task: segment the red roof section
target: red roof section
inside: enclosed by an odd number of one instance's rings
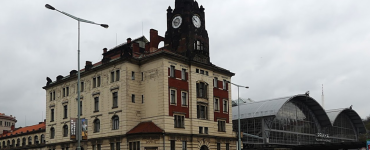
[[[162,133],[164,131],[151,121],[147,122],[142,122],[140,123],[135,127],[128,132],[127,133],[127,134],[131,134],[146,133]]]
[[[46,129],[46,127],[45,122],[40,122],[40,123],[36,125],[28,126],[21,128],[20,128],[16,130],[15,131],[0,135],[0,137],[2,137],[14,135],[18,135],[24,133],[35,131]]]

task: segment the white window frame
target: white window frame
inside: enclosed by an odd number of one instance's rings
[[[182,91],[181,94],[181,105],[183,106],[187,106],[188,104],[188,93],[184,91]],[[185,97],[184,99],[184,95],[185,93]]]
[[[182,80],[186,80],[186,69],[183,68],[181,74],[181,78]]]
[[[175,77],[175,66],[171,65],[170,68],[170,77]]]
[[[220,102],[219,98],[215,97],[214,100],[214,111],[220,111]],[[216,103],[217,101],[217,105]]]
[[[170,104],[172,105],[176,105],[177,101],[176,97],[177,97],[176,93],[177,95],[177,90],[175,89],[170,89]],[[172,95],[172,91],[174,91],[174,98]]]
[[[226,120],[220,120],[222,119],[216,121],[218,121],[218,132],[226,132]]]
[[[225,80],[223,80],[223,89],[226,90],[227,81]]]
[[[229,100],[224,99],[223,102],[223,111],[224,113],[228,113],[228,108],[229,110],[228,105],[229,107],[228,101]]]
[[[214,81],[213,85],[214,83],[214,88],[217,88],[218,86],[218,78],[216,77],[214,77]]]
[[[185,115],[176,114],[172,115],[174,116],[174,128],[185,128]]]

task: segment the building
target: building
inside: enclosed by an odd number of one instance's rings
[[[25,127],[22,128],[22,127],[10,130],[8,132],[4,132],[0,137],[0,149],[13,149],[11,150],[18,149],[41,150],[45,150],[45,122],[40,122],[39,124]]]
[[[219,67],[211,63],[209,56],[210,51],[208,35],[205,25],[205,14],[203,6],[199,6],[195,0],[176,0],[174,9],[167,7],[167,30],[164,37],[158,35],[157,30],[151,29],[149,42],[144,36],[134,39],[128,38],[127,42],[110,49],[103,49],[103,57],[100,62],[94,63],[87,61],[85,67],[81,73],[81,103],[77,105],[77,70],[72,70],[68,76],[58,76],[55,81],[48,80],[47,84],[44,88],[46,92],[46,148],[51,149],[75,149],[77,145],[75,139],[77,107],[80,106],[83,129],[82,135],[84,139],[81,143],[82,149],[98,149],[161,150],[184,149],[199,150],[218,149],[223,150],[236,149],[236,134],[232,130],[230,90],[228,82],[234,74],[228,70]],[[164,42],[164,47],[158,48],[159,42]]]
[[[0,113],[0,132],[3,133],[7,133],[8,131],[13,130],[16,122],[17,122],[16,117],[11,115],[9,116],[5,115],[5,113]]]
[[[243,149],[318,149],[332,149],[355,148],[359,148],[363,147],[362,143],[358,143],[359,134],[366,133],[366,129],[360,117],[352,108],[353,107],[331,110],[324,110],[318,102],[307,94],[298,94],[298,95],[268,100],[251,102],[240,105],[241,131],[243,134],[242,143],[243,141]],[[237,131],[238,109],[237,107],[232,107],[234,131]]]

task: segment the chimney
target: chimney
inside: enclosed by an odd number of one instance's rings
[[[104,48],[103,50],[103,54],[107,52],[107,48]]]
[[[132,38],[131,40],[131,38],[127,38],[127,43],[131,43]]]
[[[162,41],[164,41],[164,38],[160,36],[158,36],[158,31],[154,29],[150,29],[150,52],[153,52],[157,50],[158,48],[159,43]]]
[[[93,66],[91,61],[86,61],[85,69],[86,71],[91,70],[91,69]]]
[[[59,81],[63,79],[63,76],[62,75],[58,75],[56,78],[58,82]]]
[[[133,52],[136,53],[140,53],[139,43],[134,42],[133,45]]]

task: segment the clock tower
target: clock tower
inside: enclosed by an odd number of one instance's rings
[[[186,56],[190,60],[208,64],[210,63],[209,54],[209,42],[207,30],[205,28],[205,17],[203,5],[199,7],[197,2],[193,0],[175,0],[175,9],[173,9],[169,6],[167,10],[167,30],[165,36],[165,47],[173,52]]]

